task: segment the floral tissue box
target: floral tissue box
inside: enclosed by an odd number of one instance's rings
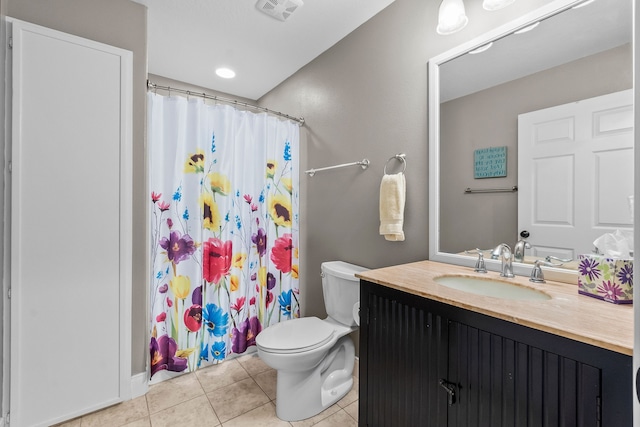
[[[632,303],[633,295],[633,260],[629,259],[608,258],[603,256],[595,255],[579,255],[578,280],[579,293],[617,304],[625,304]]]

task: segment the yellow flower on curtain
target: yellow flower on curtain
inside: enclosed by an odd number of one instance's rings
[[[290,228],[291,226],[291,220],[292,216],[291,211],[291,203],[289,195],[275,195],[270,198],[269,205],[269,213],[271,217],[276,225],[282,226]]]
[[[267,178],[272,178],[274,177],[277,165],[277,162],[274,160],[268,160],[267,163],[267,167],[266,174]]]
[[[235,253],[233,257],[233,267],[235,267],[241,269],[244,267],[244,262],[247,258],[247,254],[245,253]]]
[[[200,202],[203,214],[203,227],[212,231],[217,231],[220,227],[221,219],[217,204],[215,202],[212,195],[208,193],[203,193],[200,197]]]
[[[282,178],[281,181],[284,186],[290,195],[291,194],[292,194],[293,187],[291,178]]]
[[[204,167],[205,155],[202,149],[198,148],[195,153],[189,156],[185,163],[184,170],[185,173],[197,173],[204,172]]]
[[[231,192],[231,184],[227,177],[217,172],[213,172],[207,175],[210,183],[211,190],[216,193],[226,196]]]
[[[230,291],[233,292],[238,290],[239,288],[239,284],[240,280],[238,276],[236,275],[231,275],[230,278]]]
[[[191,285],[190,278],[187,276],[183,276],[179,275],[171,279],[169,285],[175,297],[179,299],[185,299],[189,296]]]
[[[266,286],[267,272],[267,268],[263,266],[258,270],[258,275],[259,283],[261,287],[265,287]]]
[[[292,278],[296,279],[300,276],[298,275],[299,271],[299,265],[295,264],[293,266],[292,264],[291,275],[292,273]]]

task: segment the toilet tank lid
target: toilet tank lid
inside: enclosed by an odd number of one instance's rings
[[[344,279],[351,280],[359,280],[355,276],[355,274],[365,271],[369,270],[368,268],[352,264],[342,261],[329,261],[321,264],[321,269],[323,273],[330,274]]]

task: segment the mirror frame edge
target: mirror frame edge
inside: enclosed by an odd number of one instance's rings
[[[440,65],[466,53],[473,49],[506,36],[517,30],[561,12],[582,2],[585,0],[555,0],[547,4],[455,47],[432,58],[428,62],[428,89],[429,163],[429,260],[473,268],[475,264],[475,258],[471,257],[449,253],[439,251],[440,243],[440,231],[439,227],[440,219],[440,118],[440,89],[439,85],[440,77],[439,69]],[[577,284],[578,272],[559,268],[545,267],[545,275],[548,280]],[[513,270],[516,275],[527,276],[531,274],[532,266],[522,263],[514,263]],[[499,260],[485,259],[487,268],[492,271],[500,271],[500,264]]]

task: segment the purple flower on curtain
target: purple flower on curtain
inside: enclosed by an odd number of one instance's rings
[[[220,341],[212,344],[211,349],[211,353],[212,357],[216,360],[224,360],[224,359],[226,355],[226,345],[224,341]]]
[[[226,334],[228,327],[229,318],[228,313],[223,312],[223,309],[212,303],[210,303],[205,306],[203,313],[204,321],[210,336],[215,336],[220,337]]]
[[[271,251],[271,259],[274,263],[277,269],[284,273],[290,273],[292,266],[292,249],[293,251],[292,236],[290,233],[286,233],[275,241]]]
[[[183,237],[179,231],[172,231],[169,238],[163,237],[159,243],[161,247],[167,251],[167,257],[172,263],[176,264],[187,259],[195,252],[196,248],[194,241],[187,233]]]
[[[203,301],[202,292],[202,286],[198,286],[193,290],[191,299],[192,303],[198,305],[202,306]]]
[[[187,367],[187,359],[185,358],[175,356],[178,347],[174,339],[169,337],[166,335],[162,335],[156,341],[156,337],[152,337],[150,343],[151,369],[151,376],[161,370],[168,370],[174,372],[183,372]]]
[[[183,317],[185,325],[189,331],[193,332],[197,332],[201,329],[202,321],[202,306],[193,304],[190,308],[186,309]]]
[[[287,316],[291,316],[291,308],[292,290],[287,290],[289,291],[283,291],[279,297],[278,296],[278,300],[282,314]]]
[[[277,281],[276,277],[270,272],[267,273],[266,281],[266,285],[268,290],[272,290],[275,286]]]
[[[171,229],[173,225],[173,222],[171,218],[167,218],[166,223],[169,229]]]
[[[617,274],[617,276],[621,283],[624,284],[632,285],[633,283],[633,265],[629,263],[630,264],[625,264],[622,268]]]
[[[238,328],[233,328],[232,335],[232,351],[237,354],[244,353],[249,346],[255,345],[255,339],[257,334],[261,332],[262,327],[258,318],[254,316],[245,320],[239,324]]]
[[[273,302],[275,298],[273,293],[271,291],[267,291],[266,295],[265,300],[266,307],[270,307],[271,303]]]
[[[258,228],[257,233],[252,234],[251,241],[256,245],[257,251],[260,257],[264,256],[266,252],[267,241],[266,234],[265,230],[262,228]]]
[[[164,284],[158,288],[158,292],[162,294],[167,292],[168,290],[168,284],[164,283],[166,284]]]
[[[578,268],[581,275],[588,276],[590,281],[592,281],[596,278],[600,278],[600,272],[598,269],[599,264],[596,260],[589,258],[584,258],[580,263]]]

